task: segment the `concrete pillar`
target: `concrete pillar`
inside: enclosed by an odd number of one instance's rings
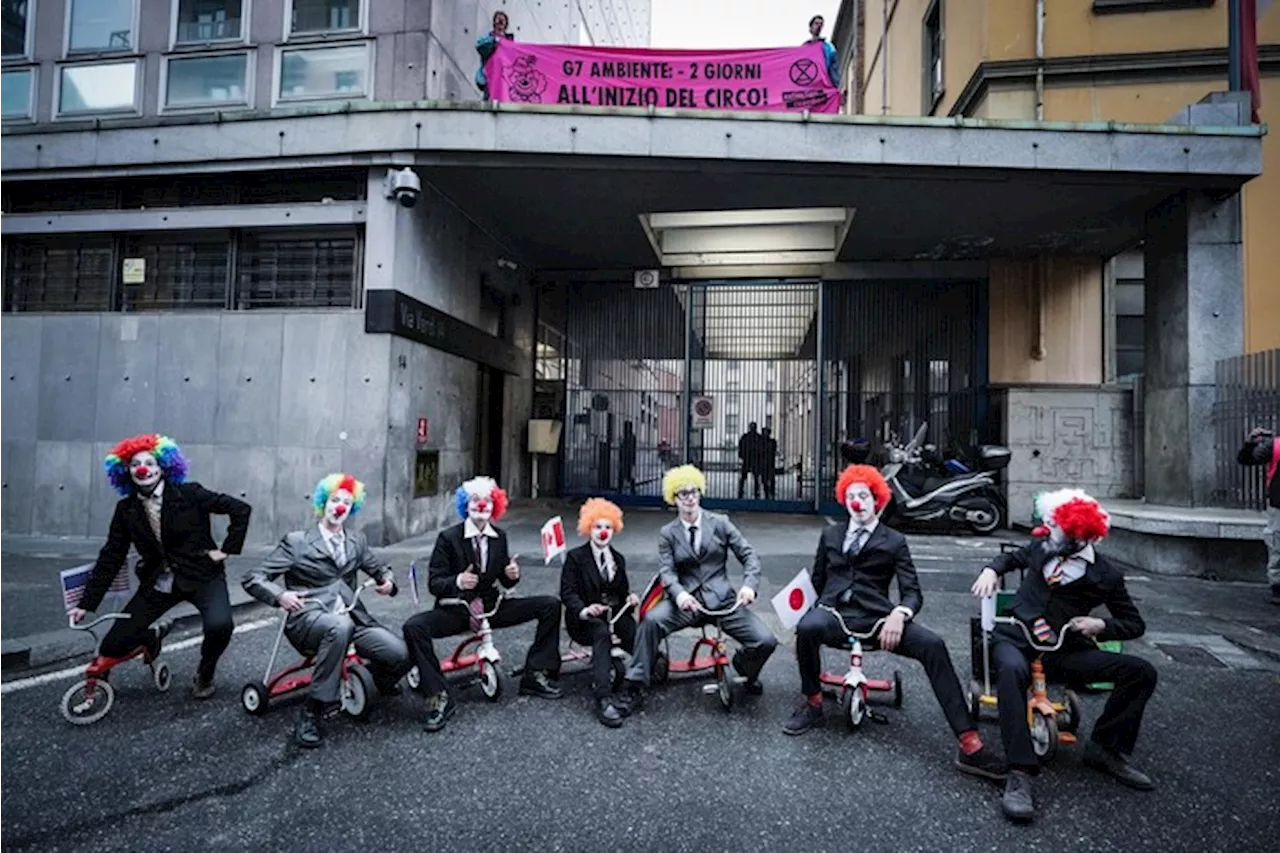
[[[1145,498],[1150,503],[1184,506],[1210,506],[1215,486],[1215,451],[1212,419],[1215,361],[1243,352],[1243,258],[1240,196],[1183,191],[1147,213],[1144,250],[1145,306],[1145,374],[1144,378]]]

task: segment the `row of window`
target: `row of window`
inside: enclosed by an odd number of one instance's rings
[[[298,231],[289,230],[206,232],[187,234],[72,235],[7,239],[4,246],[4,311],[9,312],[77,312],[286,308],[358,308],[361,241],[357,228]]]
[[[3,26],[3,56],[4,60],[33,58],[37,2],[65,3],[63,23],[63,57],[81,54],[137,53],[142,0],[0,0],[0,16]],[[253,0],[170,0],[169,43],[171,48],[211,46],[222,43],[248,43]],[[289,0],[285,4],[283,39],[322,38],[334,35],[367,33],[368,4],[360,0]]]

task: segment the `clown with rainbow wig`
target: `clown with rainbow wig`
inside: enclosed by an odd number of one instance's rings
[[[393,570],[375,556],[363,531],[346,527],[365,504],[366,486],[350,474],[334,473],[322,478],[314,488],[311,504],[317,523],[285,535],[261,566],[245,572],[241,585],[255,599],[285,611],[284,635],[299,653],[314,660],[309,699],[297,717],[293,738],[300,747],[320,747],[324,736],[319,722],[338,709],[342,685],[342,663],[350,644],[366,660],[378,691],[386,697],[401,692],[397,682],[411,669],[406,648],[400,636],[378,623],[360,600],[348,613],[334,613],[337,604],[351,604],[361,571],[376,582],[375,591],[383,596],[397,593]]]
[[[848,523],[828,526],[820,536],[811,576],[818,603],[800,619],[796,629],[796,650],[803,700],[783,727],[786,734],[801,735],[823,721],[820,654],[822,646],[847,649],[849,641],[841,622],[852,632],[867,633],[882,619],[880,631],[867,644],[922,663],[940,707],[958,743],[955,765],[962,772],[1001,780],[1007,771],[1003,761],[982,743],[945,644],[939,635],[915,620],[923,605],[922,589],[905,536],[878,520],[892,495],[883,475],[873,466],[858,464],[846,467],[837,480],[834,497],[848,511]],[[890,585],[897,581],[898,603],[890,599]]]
[[[560,600],[550,595],[500,599],[502,591],[513,588],[520,581],[520,568],[510,551],[506,532],[494,525],[507,511],[508,495],[492,478],[479,476],[462,483],[454,494],[459,523],[439,533],[429,560],[428,588],[436,600],[434,609],[415,614],[402,626],[410,657],[420,676],[419,690],[426,700],[425,731],[438,732],[457,709],[434,650],[433,640],[479,629],[481,614],[492,612],[489,623],[495,629],[537,621],[537,627],[518,692],[546,699],[558,699],[563,695],[556,681],[559,673]]]
[[[1039,524],[1030,543],[1014,552],[999,555],[979,575],[971,591],[980,598],[995,595],[1001,577],[1016,569],[1024,575],[1008,612],[1049,646],[1066,631],[1061,651],[1043,653],[1042,660],[1047,680],[1075,684],[1111,682],[1115,685],[1086,745],[1082,762],[1137,790],[1153,790],[1153,781],[1129,761],[1138,738],[1144,710],[1157,685],[1157,670],[1144,658],[1100,650],[1095,642],[1135,639],[1145,633],[1145,623],[1127,591],[1122,568],[1098,552],[1097,546],[1109,531],[1109,516],[1096,499],[1077,489],[1062,489],[1038,495],[1034,503]],[[1035,816],[1031,778],[1038,773],[1038,762],[1029,731],[1025,696],[1030,682],[1030,660],[1036,653],[1019,627],[1001,624],[993,631],[990,655],[995,674],[1001,733],[1010,769],[1001,806],[1007,818],[1016,822],[1027,822]],[[1109,619],[1090,615],[1098,607],[1106,607]]]
[[[234,625],[224,572],[225,557],[241,552],[252,509],[243,501],[186,480],[188,464],[179,447],[171,438],[157,434],[143,434],[119,441],[103,460],[107,480],[120,496],[107,536],[78,604],[67,614],[76,623],[98,607],[133,547],[141,557],[136,567],[140,588],[123,610],[129,618],[116,621],[100,645],[100,655],[121,658],[142,646],[149,661],[159,654],[163,638],[171,629],[172,621],[160,618],[180,602],[189,602],[199,610],[203,627],[201,659],[193,679],[193,696],[202,699],[213,696],[216,664],[230,642]],[[221,547],[214,542],[209,521],[212,514],[227,515],[231,521]]]
[[[640,600],[630,589],[624,555],[616,548],[616,536],[623,530],[623,512],[617,505],[602,498],[590,498],[580,508],[577,530],[588,541],[566,553],[560,581],[560,599],[564,603],[566,631],[572,640],[592,650],[591,664],[594,713],[602,724],[613,729],[623,724],[623,712],[613,703],[613,651],[615,644],[630,654],[634,644],[636,625],[634,614]],[[626,606],[631,608],[610,624],[610,620]]]

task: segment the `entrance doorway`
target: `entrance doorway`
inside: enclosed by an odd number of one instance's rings
[[[476,408],[475,469],[480,473],[502,481],[502,451],[505,373],[485,365],[478,365]]]

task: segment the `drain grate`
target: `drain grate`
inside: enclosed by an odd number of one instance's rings
[[[1176,661],[1188,665],[1206,668],[1227,669],[1227,665],[1205,649],[1199,646],[1162,643],[1157,643],[1157,647]]]

